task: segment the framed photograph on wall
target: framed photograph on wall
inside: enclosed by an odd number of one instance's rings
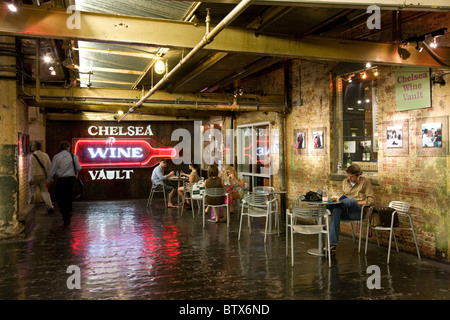
[[[437,117],[421,118],[417,120],[417,130],[418,134],[416,143],[416,147],[419,155],[424,156],[444,156],[448,154],[449,131],[448,130],[448,116],[444,116],[442,117]]]
[[[401,120],[397,121],[392,121],[384,122],[383,127],[383,134],[385,143],[383,151],[386,156],[405,156],[409,154],[409,124],[408,120]]]
[[[310,142],[311,148],[311,153],[314,155],[322,155],[326,154],[326,128],[324,127],[321,127],[317,128],[312,128],[310,132],[311,144]]]
[[[307,155],[308,153],[308,130],[306,129],[294,129],[294,139],[293,147],[296,155]]]

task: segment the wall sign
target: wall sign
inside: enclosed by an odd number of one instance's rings
[[[153,134],[151,128],[151,124],[145,127],[141,126],[98,126],[94,125],[87,128],[89,136],[131,136],[129,137],[138,136],[152,136]]]
[[[431,107],[430,74],[429,68],[407,67],[396,70],[395,74],[396,104],[396,111],[402,111]]]
[[[84,168],[112,168],[152,167],[157,164],[161,158],[173,158],[176,154],[176,150],[172,147],[154,147],[155,144],[153,139],[111,138],[75,138],[73,141],[73,151],[79,158],[80,165]]]

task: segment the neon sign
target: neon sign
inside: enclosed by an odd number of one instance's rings
[[[158,143],[154,140],[150,138],[146,139],[118,138],[81,138],[77,139],[73,139],[74,152],[79,158],[80,165],[84,168],[127,167],[151,167],[157,164],[161,158],[172,158],[176,156],[176,150],[172,147],[155,147]]]
[[[88,129],[88,134],[91,136],[117,136],[115,135],[122,136],[149,136],[153,135],[151,128],[151,124],[146,127],[140,127],[130,126],[126,127],[116,126],[90,126]]]

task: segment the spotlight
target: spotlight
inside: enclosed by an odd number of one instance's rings
[[[8,3],[8,9],[12,12],[17,12],[17,8],[14,3],[10,3],[9,5]]]
[[[438,44],[437,45],[436,36],[435,38],[434,36],[433,41],[434,42],[430,43],[430,47],[435,48],[437,48]]]
[[[416,47],[414,48],[420,52],[422,52],[423,48],[419,45],[419,42],[416,42]]]
[[[47,63],[51,62],[51,57],[47,55],[45,56],[44,56],[43,60],[45,60],[43,61]]]
[[[51,73],[51,75],[55,76],[56,75],[56,71],[54,70],[52,70]]]
[[[166,72],[166,66],[164,61],[162,60],[157,60],[154,65],[154,69],[157,74],[162,74]]]
[[[367,67],[365,68],[370,68],[371,67],[371,63],[369,62],[367,62],[365,66]]]

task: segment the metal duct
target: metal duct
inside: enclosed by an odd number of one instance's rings
[[[244,11],[255,1],[253,0],[242,0],[214,29],[207,33],[201,41],[166,75],[151,89],[137,102],[135,106],[128,111],[118,122],[122,120],[130,113],[134,111],[134,109],[140,106],[152,95],[168,81],[181,67],[184,64],[207,45],[213,41],[216,36]]]

